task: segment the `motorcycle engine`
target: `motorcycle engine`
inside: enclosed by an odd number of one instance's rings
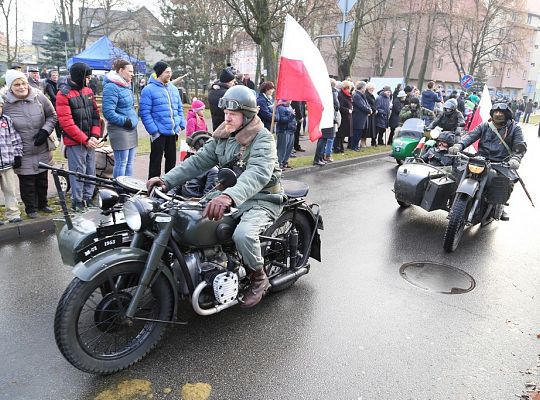
[[[238,295],[239,289],[239,282],[237,274],[236,274],[229,271],[216,275],[213,281],[213,288],[215,297],[217,301],[221,304],[225,304],[236,299]]]

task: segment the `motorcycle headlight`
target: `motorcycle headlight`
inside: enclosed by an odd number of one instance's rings
[[[468,169],[471,173],[476,174],[481,174],[485,169],[485,165],[481,165],[469,164],[468,167]]]
[[[146,229],[151,225],[152,221],[151,214],[154,209],[154,204],[149,198],[134,197],[124,202],[123,211],[125,220],[130,229],[137,232],[138,231]]]
[[[100,189],[99,188],[97,197],[98,203],[98,207],[103,210],[106,210],[111,208],[118,202],[119,196],[116,192],[110,189]]]

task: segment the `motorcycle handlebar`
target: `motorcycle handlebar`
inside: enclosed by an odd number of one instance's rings
[[[39,162],[38,165],[40,168],[49,170],[53,171],[59,175],[67,178],[69,175],[74,176],[78,179],[82,179],[90,181],[97,183],[108,185],[114,185],[114,180],[107,178],[102,178],[95,176],[91,175],[87,175],[82,173],[66,170],[62,168],[58,168],[42,162]]]

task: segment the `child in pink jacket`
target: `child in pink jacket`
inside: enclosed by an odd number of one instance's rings
[[[199,131],[208,131],[203,112],[205,108],[205,104],[200,100],[194,98],[191,108],[188,112],[187,119],[186,135],[187,137],[191,136],[194,132]]]

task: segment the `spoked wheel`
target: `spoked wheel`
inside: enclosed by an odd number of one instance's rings
[[[445,234],[443,247],[446,252],[453,252],[457,247],[465,230],[466,220],[466,216],[470,199],[470,197],[462,194],[455,201],[450,211],[449,218],[449,222]]]
[[[94,280],[87,282],[75,278],[65,291],[57,307],[54,326],[55,338],[60,351],[71,364],[82,371],[99,374],[110,374],[126,368],[138,361],[154,348],[165,333],[166,324],[126,318],[125,313],[137,287],[144,263],[125,263],[117,266],[97,276]],[[135,318],[170,320],[172,316],[174,297],[170,287],[164,276],[160,275],[144,293],[135,314]]]
[[[297,268],[304,266],[308,260],[310,251],[309,246],[313,231],[309,221],[304,214],[297,212],[294,225],[298,233],[298,247],[297,252],[296,265],[291,266],[287,250],[289,246],[288,242],[293,225],[292,223],[293,215],[293,211],[288,211],[282,214],[274,224],[268,228],[263,236],[285,239],[285,242],[269,241],[261,246],[265,262],[264,268],[267,275],[270,279],[279,275],[287,271],[292,267]],[[276,289],[272,287],[271,291],[278,291],[283,290],[293,285],[296,280],[294,280]]]

